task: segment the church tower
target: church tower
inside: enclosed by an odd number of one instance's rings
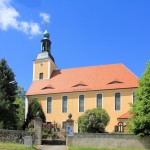
[[[48,32],[47,27],[44,33],[43,32],[44,37],[41,41],[41,51],[37,56],[35,60],[33,62],[33,81],[35,80],[50,79],[51,75],[54,69],[55,70],[56,68],[55,61],[51,53],[51,43],[50,38],[49,40],[50,34]]]

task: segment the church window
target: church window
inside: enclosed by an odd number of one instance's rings
[[[52,111],[52,97],[47,97],[47,113],[51,113]]]
[[[67,96],[63,96],[62,99],[62,111],[63,113],[67,112],[67,105],[68,97]]]
[[[39,73],[39,79],[43,79],[43,73]]]
[[[132,97],[133,95],[133,104],[136,100],[135,93],[134,91]]]
[[[97,94],[97,99],[96,97],[97,103],[97,108],[102,108],[102,94]]]
[[[118,132],[124,132],[124,127],[122,122],[119,122],[118,125]]]
[[[64,120],[62,123],[62,128],[65,129],[66,127],[66,122]]]
[[[115,109],[116,111],[121,109],[121,95],[118,91],[116,94],[115,92]]]
[[[79,112],[84,112],[84,95],[79,95]]]

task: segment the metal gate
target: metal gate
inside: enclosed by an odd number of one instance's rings
[[[47,145],[66,145],[66,133],[65,129],[60,128],[56,122],[52,123],[54,124],[50,123],[47,123],[43,124],[42,131],[42,144]]]

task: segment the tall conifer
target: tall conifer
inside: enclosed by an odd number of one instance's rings
[[[23,130],[28,127],[29,123],[31,123],[31,121],[38,117],[40,117],[44,123],[46,120],[46,119],[42,106],[38,101],[38,99],[34,98],[31,100],[30,100],[28,108],[28,111],[26,120],[23,126]]]
[[[14,129],[16,125],[16,116],[15,118],[16,112],[16,105],[13,104],[15,100],[17,88],[17,82],[15,80],[15,76],[13,72],[9,67],[5,59],[2,59],[0,62],[0,119],[1,127],[8,129]]]

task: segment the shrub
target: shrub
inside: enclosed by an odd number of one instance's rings
[[[78,118],[78,122],[79,132],[85,133],[83,132],[96,133],[101,133],[105,132],[105,128],[109,122],[110,118],[108,114],[104,109],[96,108],[95,109],[89,110],[86,111],[83,115]]]

